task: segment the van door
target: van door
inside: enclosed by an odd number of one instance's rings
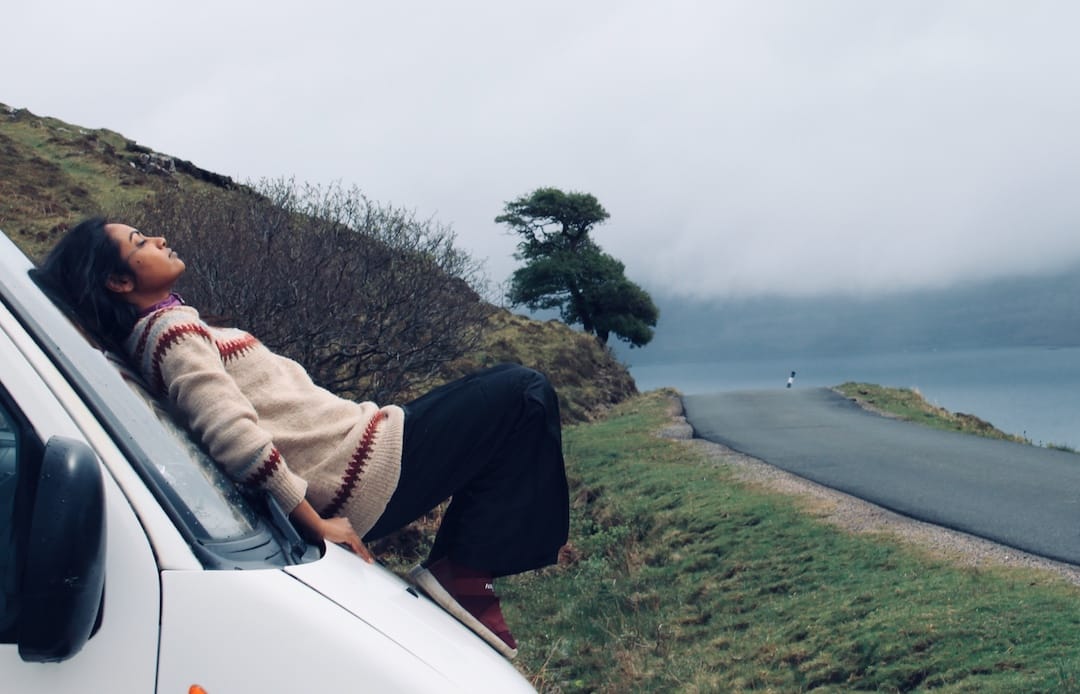
[[[143,694],[154,691],[156,683],[160,587],[156,563],[145,533],[119,487],[96,458],[90,458],[102,469],[105,524],[105,588],[94,630],[85,645],[61,662],[26,662],[20,655],[18,643],[28,592],[23,580],[28,556],[28,539],[38,477],[46,444],[55,435],[78,441],[82,436],[55,394],[42,381],[2,329],[0,334],[0,437],[0,679],[2,691],[36,694],[101,692]]]

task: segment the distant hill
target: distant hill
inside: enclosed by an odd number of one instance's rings
[[[635,364],[705,361],[718,357],[851,354],[903,350],[1021,346],[1080,346],[1080,266],[1067,272],[1045,277],[1021,277],[969,284],[939,291],[922,291],[868,298],[832,297],[809,299],[764,298],[708,302],[652,294],[662,312],[654,340],[642,350],[618,347],[619,356]]]

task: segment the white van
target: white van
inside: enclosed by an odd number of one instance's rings
[[[180,432],[160,419],[100,351],[92,348],[33,281],[33,264],[0,232],[0,691],[36,694],[74,692],[205,694],[341,692],[533,692],[527,680],[483,641],[388,570],[366,563],[342,548],[307,544],[273,504],[247,498]]]

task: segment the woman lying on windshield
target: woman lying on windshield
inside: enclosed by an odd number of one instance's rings
[[[504,621],[492,579],[553,564],[568,532],[568,502],[557,397],[544,375],[517,365],[497,366],[440,387],[403,406],[347,401],[315,385],[301,365],[274,353],[244,330],[210,326],[172,290],[186,266],[162,237],[153,237],[129,226],[94,217],[68,231],[47,258],[41,273],[98,340],[125,353],[153,390],[167,401],[233,480],[271,494],[309,538],[343,544],[369,562],[373,559],[364,544],[405,526],[452,496],[428,558],[409,573],[414,583],[509,658],[516,655],[516,643]]]

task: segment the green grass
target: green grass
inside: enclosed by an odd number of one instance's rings
[[[1051,575],[1028,570],[959,568],[881,536],[851,535],[815,519],[790,497],[765,493],[738,482],[724,466],[708,462],[695,448],[653,435],[668,419],[666,394],[653,392],[624,404],[602,422],[568,428],[564,437],[573,498],[571,541],[559,566],[500,581],[508,618],[524,646],[518,661],[540,691],[581,692],[849,691],[1042,692],[1080,691],[1080,590]]]

